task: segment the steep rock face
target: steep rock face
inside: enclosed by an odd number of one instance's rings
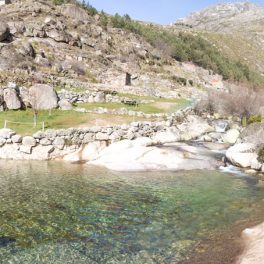
[[[220,4],[211,6],[199,12],[196,12],[185,18],[178,20],[175,24],[170,27],[173,30],[178,30],[182,28],[197,32],[212,43],[216,45],[224,54],[236,60],[240,60],[244,63],[258,71],[264,73],[264,26],[264,8],[263,6],[247,2],[245,3],[240,3]]]
[[[264,17],[264,7],[248,2],[243,3],[220,4],[209,7],[199,12],[194,13],[187,17],[178,21],[196,28],[209,31],[220,32],[231,32],[234,30],[242,30],[245,28],[250,28],[256,25],[263,25]]]

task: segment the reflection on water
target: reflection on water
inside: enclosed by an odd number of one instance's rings
[[[180,259],[188,254],[188,249],[192,248],[198,241],[215,232],[220,231],[233,224],[259,212],[263,204],[264,193],[256,187],[256,181],[252,178],[243,178],[222,172],[202,171],[181,172],[113,173],[102,169],[89,167],[85,165],[75,165],[56,162],[34,162],[0,161],[1,170],[0,181],[0,260],[4,263],[125,263],[180,263]]]

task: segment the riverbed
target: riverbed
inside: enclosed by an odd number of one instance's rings
[[[53,263],[138,263],[230,263],[239,251],[239,234],[242,229],[264,219],[264,193],[262,187],[257,185],[258,180],[253,177],[217,171],[200,170],[171,172],[115,173],[105,169],[81,164],[71,164],[60,162],[0,161],[1,170],[0,181],[0,255],[1,263]],[[226,256],[221,259],[221,254]]]

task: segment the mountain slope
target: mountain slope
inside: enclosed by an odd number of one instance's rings
[[[217,85],[223,87],[227,84],[222,82],[222,77],[214,74],[210,71],[192,64],[186,65],[174,59],[152,43],[143,35],[123,27],[123,23],[119,24],[119,20],[102,13],[90,13],[90,9],[86,9],[75,3],[58,5],[54,5],[54,1],[41,1],[26,0],[22,1],[16,1],[9,5],[0,6],[0,84],[4,86],[11,81],[27,87],[36,82],[49,83],[60,88],[66,86],[89,89],[101,89],[116,90],[124,93],[128,92],[150,96],[195,97],[202,92],[201,88],[214,86],[217,79]],[[126,71],[132,75],[132,86],[125,86]],[[158,28],[153,28],[151,32],[156,36]],[[149,28],[145,28],[147,33]]]
[[[218,46],[218,48],[228,56],[238,59],[247,64],[252,68],[264,73],[264,7],[262,6],[246,2],[248,3],[242,3],[222,4],[211,6],[199,12],[194,13],[187,17],[177,21],[172,27],[179,29],[180,28],[184,28],[189,30],[198,32],[204,36],[207,39]]]
[[[216,87],[227,88],[231,84],[223,81],[219,73],[224,72],[228,74],[223,78],[235,81],[248,79],[248,71],[246,67],[226,58],[209,43],[194,35],[176,35],[157,25],[150,25],[131,20],[129,16],[121,17],[117,15],[113,17],[101,12],[97,13],[77,3],[73,0],[66,4],[54,5],[54,1],[41,1],[26,0],[22,1],[16,1],[9,5],[0,6],[0,83],[3,87],[9,81],[16,82],[27,87],[36,82],[49,83],[60,88],[69,86],[77,88],[113,90],[124,93],[131,93],[149,96],[196,97],[204,94],[204,88]],[[126,73],[132,74],[132,86],[125,86]],[[228,78],[236,75],[236,78]],[[208,51],[212,56],[208,56]]]
[[[179,22],[189,25],[197,29],[216,32],[222,32],[231,33],[235,31],[240,32],[244,32],[263,30],[264,14],[264,7],[248,2],[243,3],[221,4],[211,6],[199,12],[193,13],[189,16],[178,21]]]

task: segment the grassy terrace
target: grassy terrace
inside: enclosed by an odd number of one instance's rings
[[[8,123],[8,127],[14,130],[18,133],[22,135],[30,135],[42,128],[41,122],[45,121],[45,129],[55,129],[75,127],[100,126],[112,125],[128,123],[135,121],[145,120],[143,118],[127,116],[105,114],[83,113],[78,112],[74,111],[70,111],[52,110],[51,115],[49,115],[49,111],[43,111],[39,112],[38,119],[38,126],[34,129],[33,122],[33,113],[31,109],[24,111],[16,111],[0,112],[0,126],[4,127],[5,119],[13,122],[30,123],[28,124],[16,124]]]
[[[45,122],[45,129],[55,129],[75,127],[101,126],[122,124],[137,121],[146,120],[142,117],[137,117],[122,115],[88,113],[84,113],[73,111],[64,111],[57,109],[51,111],[51,115],[48,111],[40,111],[38,115],[38,124],[35,129],[33,125],[33,112],[31,108],[25,111],[12,111],[0,112],[0,127],[4,127],[5,120],[22,123],[20,124],[8,123],[7,127],[12,129],[22,135],[30,135],[42,128],[42,122]],[[172,100],[160,99],[149,97],[143,99],[154,100],[155,102],[147,104],[142,104],[138,106],[130,106],[119,103],[90,103],[78,104],[78,107],[81,107],[90,110],[100,107],[111,109],[127,108],[129,110],[141,111],[148,114],[161,113],[169,113],[188,106],[190,102],[184,99],[176,99]],[[122,95],[131,98],[138,98],[138,97],[131,95]],[[153,121],[158,119],[151,118],[153,119],[147,119]]]
[[[147,114],[166,113],[171,113],[183,108],[184,108],[190,105],[190,101],[188,101],[185,99],[165,99],[163,98],[161,99],[153,97],[140,97],[140,99],[151,100],[155,101],[153,103],[145,104],[141,104],[137,106],[133,106],[127,105],[120,103],[86,103],[78,104],[79,107],[83,107],[87,110],[92,110],[99,107],[106,108],[111,110],[116,109],[126,108],[128,110],[139,111],[143,112]],[[134,95],[128,94],[119,94],[120,96],[124,96],[133,99],[138,99],[139,97]]]

